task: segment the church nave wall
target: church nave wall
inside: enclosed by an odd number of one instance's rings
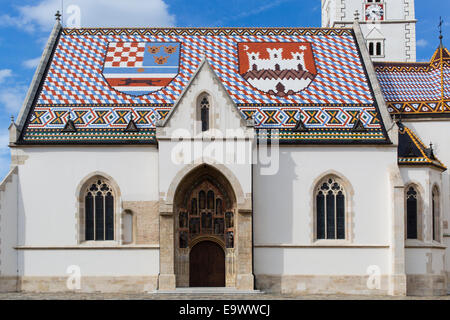
[[[396,165],[396,149],[392,147],[281,147],[279,170],[275,176],[260,176],[258,165],[254,169],[254,216],[255,276],[257,285],[265,286],[269,283],[280,283],[282,292],[297,293],[329,293],[339,291],[349,293],[359,292],[369,294],[389,293],[389,276],[393,273],[390,225],[392,210],[390,200],[393,194],[389,173]],[[345,195],[345,230],[339,238],[327,233],[318,238],[317,219],[317,192],[327,177],[331,177],[340,183]],[[370,291],[366,285],[369,275],[374,272],[380,274],[380,287]],[[283,186],[281,190],[274,186]]]

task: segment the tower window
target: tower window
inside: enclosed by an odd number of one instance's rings
[[[368,44],[369,55],[372,57],[380,57],[384,56],[384,45],[383,47],[384,41],[382,40],[370,40],[372,41],[368,41],[367,46]]]

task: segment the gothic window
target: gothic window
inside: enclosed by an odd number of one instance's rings
[[[85,241],[93,240],[97,241],[114,240],[114,192],[106,181],[102,179],[98,179],[90,184],[85,192]]]
[[[440,241],[440,230],[439,226],[440,222],[439,216],[440,216],[439,210],[440,212],[439,203],[439,193],[437,188],[435,187],[432,192],[432,239],[435,241]]]
[[[202,132],[210,130],[209,129],[209,119],[210,103],[207,95],[206,95],[202,97],[200,101],[200,117]]]
[[[316,204],[316,239],[346,239],[346,230],[345,226],[346,222],[346,216],[345,191],[341,184],[335,178],[329,177],[320,184],[316,190],[315,198]]]
[[[411,186],[407,189],[406,198],[407,223],[406,224],[407,235],[407,239],[418,239],[418,194],[415,188]]]

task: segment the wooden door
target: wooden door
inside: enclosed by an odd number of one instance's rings
[[[190,287],[225,287],[225,256],[224,251],[217,243],[210,241],[202,241],[194,246],[191,250],[190,255],[190,279],[189,277]]]

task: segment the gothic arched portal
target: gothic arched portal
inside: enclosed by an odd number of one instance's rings
[[[176,192],[174,205],[175,223],[175,268],[177,287],[198,286],[201,281],[201,286],[235,286],[235,280],[235,225],[236,198],[229,182],[220,172],[213,168],[205,165],[195,169],[182,180]],[[196,272],[192,272],[193,262],[196,266]],[[224,278],[222,282],[221,270],[222,265]],[[223,260],[220,253],[217,248],[223,252]],[[215,269],[214,276],[209,275]],[[190,260],[195,257],[195,261]],[[203,247],[207,248],[202,251]]]

